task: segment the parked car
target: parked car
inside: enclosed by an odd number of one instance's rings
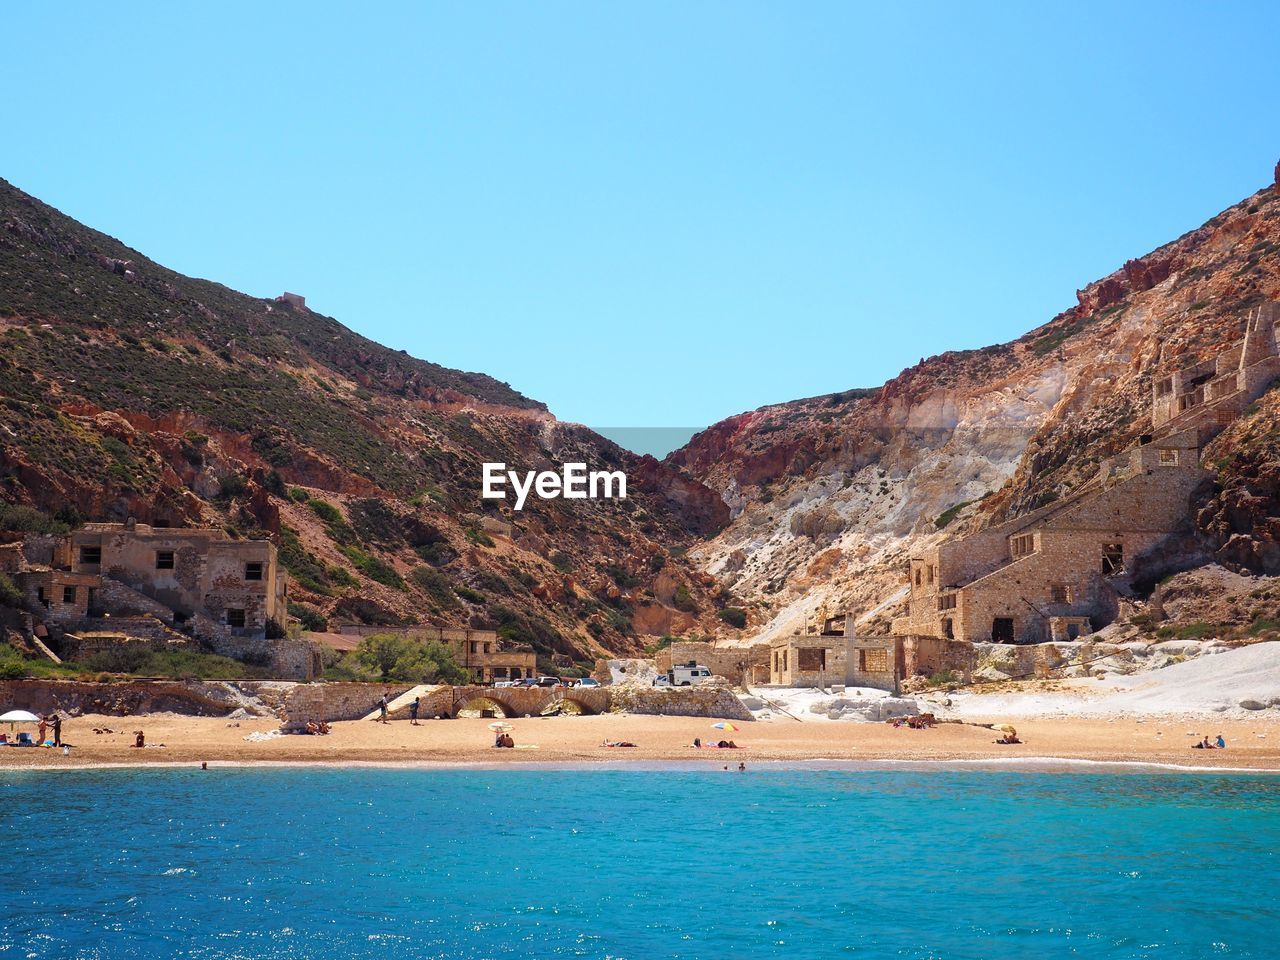
[[[549,676],[541,676],[535,679],[534,685],[541,687],[548,688],[561,685],[562,682],[560,678]]]
[[[532,677],[526,677],[516,682],[516,686],[523,687],[534,687],[539,686],[538,678]]]
[[[509,679],[496,681],[495,680],[494,687],[503,688],[517,687],[521,685],[522,681],[518,679]]]
[[[662,674],[654,678],[652,685],[656,687],[666,687],[672,685],[669,675]]]
[[[602,685],[592,677],[578,679],[572,682],[572,686],[582,688],[596,688]]]

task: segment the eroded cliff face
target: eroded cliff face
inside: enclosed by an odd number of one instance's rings
[[[719,492],[734,514],[730,526],[691,556],[746,603],[766,635],[788,631],[821,606],[859,610],[867,630],[882,630],[906,594],[905,561],[941,539],[1018,515],[1062,496],[1093,476],[1100,460],[1135,443],[1150,427],[1152,377],[1213,356],[1240,338],[1247,309],[1280,296],[1280,186],[1270,186],[1199,228],[1078,291],[1076,305],[1013,343],[929,358],[881,387],[767,407],[716,423],[668,459]],[[1275,435],[1275,390],[1220,438],[1206,455],[1218,483],[1203,494],[1187,553],[1261,572],[1280,572],[1275,504],[1280,501],[1280,436]]]

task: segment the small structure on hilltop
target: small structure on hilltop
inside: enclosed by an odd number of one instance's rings
[[[416,640],[439,642],[451,646],[457,664],[472,673],[476,681],[484,683],[505,680],[515,680],[537,676],[536,654],[531,646],[513,643],[501,637],[494,631],[455,627],[440,627],[428,624],[419,624],[403,626],[375,626],[347,624],[335,628],[340,635],[361,638],[378,634],[390,634],[404,635]]]
[[[285,292],[275,298],[275,302],[280,303],[291,309],[305,309],[305,297],[291,292]]]
[[[820,614],[814,623],[807,624],[804,630],[774,638],[770,644],[770,685],[791,687],[824,687],[834,683],[897,692],[899,677],[899,643],[894,637],[858,637],[853,614],[828,617]]]

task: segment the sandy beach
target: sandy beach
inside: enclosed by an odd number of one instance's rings
[[[804,723],[788,720],[741,723],[737,732],[721,733],[705,718],[612,715],[519,719],[512,721],[516,749],[494,749],[487,719],[376,722],[366,721],[335,722],[328,736],[291,735],[245,740],[252,735],[266,736],[279,727],[273,718],[237,720],[155,714],[146,717],[80,716],[64,724],[63,737],[72,747],[69,755],[47,748],[0,748],[0,769],[202,763],[346,763],[505,764],[645,761],[737,766],[739,762],[839,760],[968,761],[1044,758],[1280,771],[1280,718],[1230,719],[1199,716],[1176,716],[1108,719],[1065,718],[1017,720],[1021,745],[996,745],[996,734],[978,719],[917,730],[880,723]],[[732,738],[742,749],[693,749],[693,738]],[[1222,734],[1229,745],[1225,750],[1191,749],[1201,737]],[[147,748],[131,747],[137,729],[146,731]],[[604,740],[635,742],[635,748],[602,747]]]

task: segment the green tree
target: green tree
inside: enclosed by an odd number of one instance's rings
[[[450,647],[438,641],[420,641],[402,634],[380,633],[364,638],[349,658],[360,672],[383,681],[399,681],[419,683],[465,683],[469,678],[467,672],[457,664]]]

